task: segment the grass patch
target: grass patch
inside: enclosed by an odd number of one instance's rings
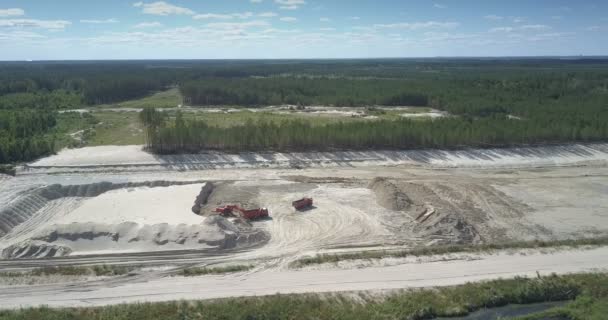
[[[249,270],[254,267],[251,265],[230,265],[232,266],[208,268],[207,267],[199,268],[189,268],[181,270],[178,275],[189,277],[190,276],[196,276],[214,274],[220,274],[240,272]]]
[[[439,246],[419,247],[408,250],[390,251],[367,251],[351,253],[335,254],[324,254],[311,257],[302,258],[292,262],[289,267],[295,268],[299,268],[310,265],[329,263],[334,263],[347,260],[360,260],[390,258],[402,258],[410,256],[423,256],[436,255],[465,252],[486,252],[498,250],[515,249],[533,249],[559,247],[599,246],[608,245],[608,237],[599,237],[601,238],[578,239],[573,239],[554,241],[540,241],[520,242],[498,243],[475,245],[455,245]]]
[[[57,125],[54,130],[55,140],[55,148],[57,151],[65,147],[80,147],[86,145],[92,134],[94,134],[93,128],[99,121],[93,114],[89,113],[67,112],[65,113],[59,113],[57,117]],[[82,134],[75,136],[71,135],[78,132],[82,132]]]
[[[479,309],[502,306],[515,303],[520,304],[555,301],[576,300],[565,308],[580,308],[575,305],[587,305],[592,302],[596,311],[606,306],[608,282],[608,274],[580,274],[575,275],[521,278],[474,283],[451,287],[405,291],[397,293],[381,299],[373,296],[362,294],[355,300],[342,295],[318,295],[314,294],[296,295],[278,295],[263,297],[234,298],[211,301],[153,303],[110,306],[94,308],[77,308],[60,309],[38,308],[9,311],[0,311],[0,319],[7,320],[36,319],[46,320],[55,319],[105,319],[109,320],[168,319],[354,319],[430,319],[441,316],[462,316]]]
[[[136,267],[132,267],[108,265],[96,265],[94,266],[69,266],[49,267],[39,268],[24,272],[0,272],[0,277],[12,277],[51,276],[55,275],[72,276],[115,276],[124,275],[136,269]]]
[[[88,141],[87,146],[113,145],[140,145],[144,143],[144,136],[142,127],[138,119],[138,113],[134,112],[93,112],[94,116],[99,120],[99,124],[95,125],[94,128],[95,133]]]
[[[56,151],[66,147],[73,148],[87,146],[118,145],[139,145],[144,144],[144,135],[143,128],[138,118],[138,112],[126,112],[104,111],[101,106],[88,113],[81,113],[71,112],[59,114],[58,119],[58,125],[56,129]],[[280,123],[295,120],[305,121],[314,126],[319,126],[341,122],[362,122],[382,120],[396,120],[403,111],[395,111],[391,110],[385,111],[376,108],[371,112],[379,118],[372,119],[363,117],[354,117],[326,114],[308,114],[296,113],[278,114],[270,112],[254,112],[243,110],[227,113],[195,113],[185,112],[183,117],[187,120],[193,119],[205,121],[208,125],[228,128],[245,124],[249,122],[257,123],[261,121]],[[121,103],[120,106],[137,108],[147,105],[159,105],[155,103],[133,102],[147,99],[147,98],[125,103]],[[166,111],[170,117],[174,116],[177,109]],[[76,138],[70,134],[81,132]],[[118,107],[114,105],[105,107]]]
[[[122,102],[111,104],[100,105],[97,107],[104,108],[140,108],[144,107],[167,108],[174,108],[181,104],[183,100],[178,88],[173,88],[168,90],[155,93],[149,96],[144,97],[139,99],[130,100]]]

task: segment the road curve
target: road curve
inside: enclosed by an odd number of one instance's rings
[[[82,307],[107,305],[124,303],[165,301],[187,299],[209,299],[242,296],[256,296],[283,293],[330,292],[345,291],[392,289],[454,285],[476,281],[519,276],[535,276],[537,272],[544,275],[608,270],[608,246],[585,250],[558,251],[550,254],[535,253],[519,254],[509,254],[503,253],[481,257],[474,259],[405,264],[396,266],[343,270],[278,271],[269,270],[232,275],[195,277],[191,278],[169,277],[131,282],[99,282],[94,285],[67,284],[20,287],[0,287],[0,309],[8,309],[46,305],[50,307]]]

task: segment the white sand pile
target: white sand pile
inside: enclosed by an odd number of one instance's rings
[[[450,114],[444,112],[436,111],[431,111],[433,112],[413,113],[406,113],[400,114],[400,117],[407,118],[439,118],[446,117]]]
[[[148,188],[120,189],[107,192],[84,202],[82,206],[55,222],[57,224],[83,223],[88,222],[102,224],[120,224],[126,222],[149,225],[166,223],[171,225],[188,224],[202,224],[202,217],[193,214],[191,210],[192,203],[204,184],[194,184],[182,186],[172,186],[160,188]]]
[[[191,210],[192,204],[204,185],[200,184],[175,185],[164,187],[139,187],[111,190],[81,201],[81,205],[72,211],[58,215],[49,221],[45,221],[27,240],[14,243],[3,250],[3,258],[23,258],[89,254],[176,250],[213,248],[224,249],[249,246],[266,240],[266,234],[249,226],[238,226],[220,216],[204,217],[193,214]],[[79,186],[55,186],[51,189],[56,195],[71,191],[78,192],[92,189]],[[97,187],[93,191],[101,189]]]

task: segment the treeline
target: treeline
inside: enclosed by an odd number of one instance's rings
[[[495,147],[525,144],[534,144],[573,141],[600,141],[608,138],[608,122],[603,120],[607,115],[605,111],[599,118],[591,114],[581,117],[572,117],[568,115],[555,115],[542,118],[523,121],[500,116],[478,119],[459,117],[448,118],[429,121],[404,120],[336,123],[314,126],[309,122],[298,120],[277,123],[264,121],[255,123],[251,121],[243,125],[226,128],[208,125],[202,120],[185,120],[180,112],[173,121],[166,118],[165,114],[152,109],[147,109],[142,112],[140,117],[146,129],[147,147],[155,153],[174,153],[197,152],[208,149],[231,151],[255,151],[264,150],[287,151],[307,151],[389,149],[452,148],[468,146],[475,147]]]
[[[258,106],[287,104],[300,105],[367,106],[374,105],[397,106],[428,106],[447,111],[453,114],[477,117],[486,117],[496,115],[511,115],[525,117],[542,116],[547,113],[576,111],[586,113],[585,109],[605,106],[608,99],[608,70],[565,72],[504,71],[503,73],[485,72],[479,70],[457,73],[446,73],[431,77],[422,73],[414,73],[411,79],[377,79],[361,80],[338,78],[317,78],[283,77],[232,79],[204,79],[182,83],[180,88],[185,104],[197,106],[224,105]]]
[[[428,97],[424,94],[420,93],[423,89],[420,85],[390,80],[364,80],[317,78],[278,77],[266,78],[227,79],[215,78],[187,82],[180,85],[180,91],[184,98],[184,103],[188,105],[227,105],[256,106],[289,104],[298,105],[324,105],[347,106],[380,105],[389,105],[428,106]]]
[[[52,153],[54,150],[54,139],[46,134],[56,125],[57,121],[55,114],[47,111],[33,111],[29,110],[13,111],[6,111],[0,110],[0,164],[22,161],[27,161],[45,155]]]
[[[190,79],[190,74],[179,69],[168,69],[164,68],[154,69],[138,63],[116,63],[108,62],[86,63],[74,63],[60,64],[54,63],[12,64],[4,65],[0,63],[0,109],[19,109],[24,107],[29,108],[42,108],[51,110],[106,103],[112,103],[145,96],[155,91],[163,90],[168,86],[177,84],[180,79]]]
[[[112,103],[112,102],[123,101],[144,96],[152,92],[160,90],[164,88],[163,83],[156,79],[143,79],[136,77],[122,77],[124,78],[112,79],[97,79],[96,81],[87,83],[84,88],[84,102],[90,105]]]
[[[175,86],[179,86],[187,104],[198,106],[217,105],[232,105],[253,106],[275,104],[329,104],[339,106],[398,105],[431,106],[459,114],[482,116],[510,112],[519,115],[538,106],[563,106],[575,101],[606,99],[606,84],[608,77],[608,59],[586,59],[567,61],[556,59],[376,59],[364,60],[196,61],[127,61],[0,63],[0,109],[20,109],[27,103],[29,108],[69,108],[85,104],[113,103],[145,96],[153,92]]]

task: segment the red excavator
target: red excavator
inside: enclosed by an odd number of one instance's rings
[[[227,205],[223,207],[216,208],[214,211],[225,217],[234,216],[234,211],[239,212],[241,217],[249,220],[253,220],[257,219],[266,218],[269,216],[268,209],[266,208],[260,208],[248,210],[241,207],[237,205]]]
[[[292,206],[297,210],[304,210],[309,208],[312,207],[313,203],[313,199],[311,198],[305,198],[307,197],[300,199],[292,202]]]

